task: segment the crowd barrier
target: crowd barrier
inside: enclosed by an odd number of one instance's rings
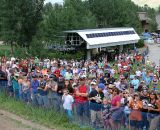
[[[51,108],[60,113],[64,113],[65,112],[67,116],[69,121],[72,123],[79,125],[84,128],[92,128],[95,130],[160,130],[160,114],[156,114],[134,110],[126,109],[126,107],[122,106],[117,109],[111,108],[111,114],[107,115],[109,117],[108,118],[104,120],[104,115],[101,114],[102,110],[101,112],[102,105],[95,103],[88,102],[82,103],[74,102],[72,107],[72,111],[64,110],[62,104],[62,98],[61,96],[56,94],[57,93],[53,93],[53,96],[50,97],[46,96],[32,95],[22,94],[18,96],[7,86],[7,82],[6,81],[2,81],[1,83],[0,81],[0,90],[1,92],[5,92],[8,96],[12,96],[18,100],[23,101],[26,103],[30,102],[33,105],[37,107],[41,107],[46,108],[46,111]],[[26,100],[29,98],[31,100]]]

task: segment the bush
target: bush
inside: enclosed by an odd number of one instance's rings
[[[145,43],[144,45],[144,40],[140,39],[136,45],[137,48],[141,48],[144,47]]]
[[[65,54],[61,52],[48,52],[47,56],[45,56],[51,59],[56,58],[61,59],[65,59],[69,60],[74,59],[79,60],[84,58],[84,53],[80,51],[79,52],[73,53],[65,53]]]

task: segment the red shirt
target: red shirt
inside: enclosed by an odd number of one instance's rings
[[[76,102],[83,103],[88,101],[88,98],[87,97],[77,96],[75,98]],[[87,89],[86,85],[82,85],[84,86],[80,86],[78,89],[79,93],[87,93]]]
[[[57,68],[54,72],[54,76],[55,74],[58,79],[60,76],[60,70],[58,69]]]

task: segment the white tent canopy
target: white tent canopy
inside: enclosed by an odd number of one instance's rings
[[[115,46],[119,45],[132,44],[137,43],[140,38],[133,28],[104,28],[100,29],[95,29],[79,30],[65,31],[65,33],[77,33],[79,35],[86,41],[87,45],[87,49],[90,49],[104,47]]]

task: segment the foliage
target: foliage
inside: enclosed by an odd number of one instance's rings
[[[144,40],[142,39],[140,39],[136,45],[137,48],[141,48],[144,47]]]
[[[132,2],[128,0],[120,0],[122,1],[116,0],[100,0],[102,1],[96,0],[89,0],[89,2],[90,8],[93,14],[95,14],[97,22],[97,24],[101,27],[129,27],[131,26],[137,29],[137,31],[140,27],[140,23],[137,14],[138,10],[138,6],[137,6]]]
[[[160,13],[160,5],[158,8],[158,13]]]
[[[53,110],[45,110],[41,108],[35,108],[29,105],[25,105],[24,103],[17,101],[12,98],[6,97],[4,94],[0,93],[0,108],[3,109],[7,110],[25,118],[26,119],[31,120],[35,122],[37,122],[48,127],[60,130],[82,130],[76,125],[68,123],[67,118],[62,114],[58,113]],[[90,129],[82,129],[85,130],[92,130]]]
[[[2,39],[7,42],[11,43],[15,42],[20,45],[23,46],[28,46],[32,40],[32,36],[37,32],[37,25],[42,19],[41,15],[43,7],[43,4],[44,0],[22,0],[17,0],[16,2],[12,0],[2,0],[1,3],[3,2],[3,8],[0,8],[1,16],[2,20],[1,29]]]
[[[95,22],[96,20],[94,16],[88,8],[87,9],[85,3],[80,0],[65,0],[65,2],[63,6],[58,4],[51,5],[50,3],[45,5],[44,7],[44,11],[43,20],[40,24],[39,29],[39,31],[37,34],[38,35],[40,31],[41,36],[38,36],[38,40],[39,39],[43,39],[45,41],[52,41],[63,42],[59,39],[62,39],[61,35],[65,35],[61,33],[65,30],[79,29],[94,28],[96,27],[96,23]]]
[[[6,56],[6,57],[10,56],[10,52],[11,50],[10,46],[6,45],[0,45],[0,58],[2,56]]]

